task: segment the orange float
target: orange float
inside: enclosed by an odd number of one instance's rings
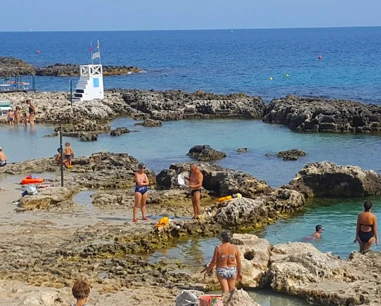
[[[41,177],[37,178],[30,176],[27,177],[21,180],[21,184],[25,185],[30,184],[42,183],[45,180]]]

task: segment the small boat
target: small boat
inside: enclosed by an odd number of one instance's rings
[[[21,180],[21,184],[23,185],[41,183],[45,180],[41,177],[36,178],[36,177],[29,176]]]

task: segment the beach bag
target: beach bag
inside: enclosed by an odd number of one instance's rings
[[[212,295],[203,295],[205,296],[200,296],[199,301],[200,301],[199,306],[223,306],[223,303],[222,296]]]
[[[28,185],[26,188],[26,190],[29,196],[30,195],[34,195],[38,193],[37,189],[35,185]]]

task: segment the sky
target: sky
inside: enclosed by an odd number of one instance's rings
[[[356,26],[381,26],[381,0],[232,0],[90,0],[65,0],[61,1],[43,0],[17,0],[17,8],[14,1],[1,0],[0,10],[1,16],[0,31],[65,31],[135,30],[178,30],[201,29],[233,29],[331,27]]]

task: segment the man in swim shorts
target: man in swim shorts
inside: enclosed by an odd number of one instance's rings
[[[197,164],[191,164],[190,169],[190,177],[185,179],[189,179],[189,186],[191,190],[191,195],[194,214],[192,219],[197,219],[200,214],[200,205],[201,193],[203,181],[203,175],[201,171],[198,168]]]
[[[8,112],[7,116],[8,118],[8,122],[10,126],[13,126],[14,124],[14,118],[15,114],[13,110],[14,109],[10,109]]]
[[[2,167],[6,165],[7,163],[7,157],[5,153],[3,151],[2,147],[0,147],[0,167]]]

